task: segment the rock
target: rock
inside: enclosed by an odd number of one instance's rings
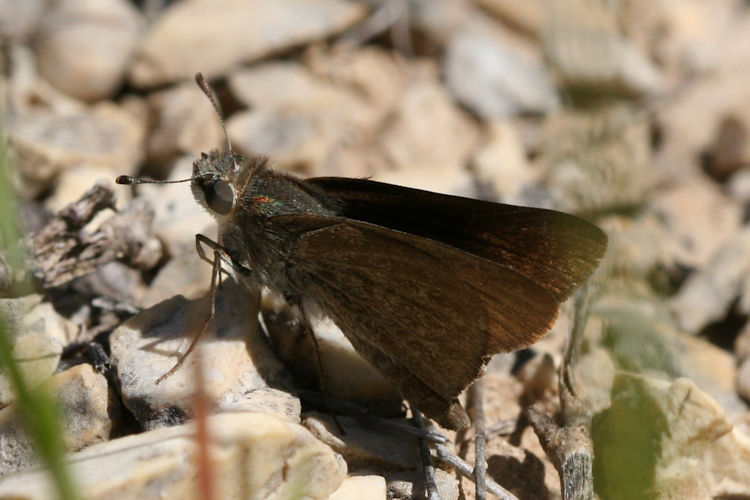
[[[195,249],[187,248],[187,242],[185,250],[174,255],[158,272],[145,294],[139,302],[139,305],[145,308],[153,307],[159,303],[177,295],[181,295],[189,300],[197,299],[206,293],[210,287],[212,268],[211,264],[201,260]]]
[[[704,177],[696,175],[688,178],[669,189],[658,194],[650,204],[650,208],[665,224],[666,231],[662,238],[672,241],[676,248],[676,260],[683,265],[696,268],[704,267],[739,229],[742,219],[742,208],[721,192],[717,186]]]
[[[117,166],[89,164],[82,164],[69,167],[61,171],[55,182],[55,190],[50,197],[45,200],[45,206],[52,212],[57,212],[69,204],[75,202],[95,184],[100,182],[105,185],[111,184],[116,177],[122,173]],[[118,188],[114,205],[119,209],[124,208],[132,198],[129,192]],[[91,226],[96,226],[97,222],[102,222],[98,214]],[[111,211],[105,215],[111,217]]]
[[[548,0],[534,0],[523,2],[517,2],[513,0],[478,0],[479,5],[487,11],[496,16],[511,26],[531,35],[538,38],[542,36],[545,27],[548,21]]]
[[[302,424],[321,441],[343,456],[351,471],[394,470],[408,470],[419,466],[420,460],[417,438],[389,430],[385,431],[372,425],[363,425],[349,417],[338,415],[338,419],[345,431],[346,435],[340,435],[330,417],[316,414],[308,414]],[[410,425],[405,421],[401,421],[405,425]]]
[[[331,320],[327,319],[313,319],[312,325],[318,344],[326,387],[333,399],[352,401],[364,406],[376,413],[389,416],[400,415],[403,399],[383,376],[359,355],[338,327]],[[265,294],[263,302],[263,319],[275,350],[302,386],[318,388],[320,376],[313,345],[298,311],[289,307],[280,297],[270,294]]]
[[[364,476],[350,476],[344,479],[339,487],[329,498],[329,500],[349,500],[353,499],[364,500],[383,500],[387,498],[387,492],[385,479],[381,476],[375,475],[366,475]]]
[[[104,376],[94,371],[91,365],[81,364],[55,375],[51,380],[51,391],[57,400],[62,418],[62,438],[68,451],[78,451],[88,446],[108,439],[112,425],[110,418],[112,413],[118,411],[114,398],[110,397],[108,385]],[[34,445],[23,428],[24,422],[19,420],[16,403],[0,410],[0,439],[3,443],[3,452],[0,456],[0,476],[4,476],[24,470],[39,464],[39,458]]]
[[[324,82],[331,82],[339,92],[342,87],[350,90],[370,104],[372,113],[378,113],[373,122],[379,123],[392,108],[396,106],[408,81],[408,68],[401,59],[397,58],[390,52],[374,46],[366,46],[356,49],[327,51],[313,47],[306,52],[305,63],[312,73]]]
[[[382,115],[352,90],[331,84],[315,76],[302,66],[294,63],[270,63],[236,73],[229,81],[233,94],[242,102],[247,104],[252,109],[233,115],[226,125],[238,150],[247,154],[258,153],[268,155],[280,169],[302,171],[316,174],[326,167],[335,151],[345,145],[356,142],[359,136],[372,135]]]
[[[553,207],[563,211],[577,213],[597,213],[641,206],[656,182],[656,175],[651,167],[651,139],[649,125],[639,117],[635,108],[625,105],[615,105],[598,109],[577,111],[564,110],[549,117],[544,124],[542,150],[549,169],[544,180],[550,192]]]
[[[203,233],[210,238],[216,240],[216,222],[201,205],[197,203],[192,194],[189,182],[175,184],[149,185],[149,184],[138,186],[140,196],[144,197],[153,208],[155,215],[153,226],[156,234],[163,242],[168,252],[173,255],[178,255],[186,252],[195,253],[195,233]],[[179,180],[189,178],[192,174],[192,164],[195,157],[183,157],[174,166],[168,180]]]
[[[731,116],[739,122],[746,130],[750,130],[750,91],[743,76],[748,67],[747,58],[727,67],[724,63],[712,73],[711,78],[697,80],[686,87],[684,91],[676,94],[669,105],[656,111],[661,139],[655,158],[655,167],[679,181],[694,174],[696,159],[700,158],[711,146],[722,121]],[[721,50],[732,50],[729,46]],[[743,45],[750,46],[749,40]],[[746,31],[750,25],[748,20]]]
[[[83,165],[109,168],[121,174],[133,174],[140,160],[144,130],[143,125],[134,120],[132,116],[112,104],[104,103],[89,109],[70,110],[59,113],[46,109],[37,109],[16,117],[9,129],[14,151],[17,155],[23,178],[22,195],[32,196],[51,187],[57,175],[65,169]]]
[[[596,491],[601,497],[624,498],[665,498],[698,499],[747,495],[750,490],[750,473],[745,465],[750,458],[750,438],[739,431],[727,420],[721,407],[709,396],[687,379],[668,382],[630,374],[619,374],[615,380],[612,392],[612,407],[594,417],[593,434],[595,449],[594,475]]]
[[[452,101],[438,81],[430,76],[416,78],[406,89],[389,125],[382,134],[380,140],[383,150],[394,168],[393,172],[384,172],[378,173],[377,179],[393,183],[393,177],[403,176],[405,182],[398,182],[403,185],[417,187],[415,171],[424,174],[423,179],[434,179],[438,177],[455,180],[465,178],[464,166],[478,141],[478,132],[475,126]],[[467,187],[461,186],[452,189],[446,185],[441,190],[455,191]],[[434,190],[435,186],[425,186],[422,181],[422,189]]]
[[[588,380],[592,383],[581,390],[583,394],[591,397],[587,404],[597,410],[606,406],[611,389],[610,383],[618,372],[626,371],[666,380],[674,380],[680,377],[688,378],[695,384],[721,404],[731,419],[739,422],[746,414],[746,407],[737,396],[734,385],[737,374],[736,361],[731,354],[700,338],[695,338],[675,330],[663,317],[663,307],[650,301],[637,301],[620,297],[601,298],[592,312],[592,318],[585,335],[592,347],[588,353],[582,355],[576,371],[582,380]],[[613,372],[611,366],[596,349],[604,348],[617,369]],[[585,360],[594,355],[597,359]]]
[[[41,303],[42,298],[36,294],[21,298],[0,299],[0,317],[4,319],[5,328],[13,347],[12,355],[28,386],[33,387],[48,379],[54,372],[60,360],[63,348],[75,334],[76,330],[69,321],[59,315],[49,303]],[[0,405],[4,406],[16,399],[15,391],[7,373],[0,373]]]
[[[637,45],[650,52],[652,58],[671,73],[678,73],[682,75],[696,74],[713,70],[725,60],[728,47],[735,45],[743,24],[737,20],[738,13],[741,8],[735,0],[715,2],[710,6],[698,1],[681,2],[680,6],[669,1],[632,0],[617,9],[619,23]],[[657,31],[663,35],[653,37]]]
[[[55,87],[68,95],[86,101],[93,101],[112,96],[121,86],[127,65],[139,34],[141,22],[138,11],[126,0],[87,1],[71,0],[58,0],[45,13],[36,36],[35,49],[40,74]]]
[[[153,166],[151,170],[164,176],[168,173],[167,167],[171,167],[174,160],[184,155],[198,157],[201,152],[206,152],[226,145],[219,118],[209,101],[195,83],[191,81],[150,95],[147,100],[149,111],[149,121],[154,124],[146,144],[149,164]]]
[[[735,200],[746,205],[750,204],[750,168],[745,168],[735,173],[728,182],[727,190],[732,197]]]
[[[681,327],[688,332],[696,334],[711,322],[719,320],[725,317],[736,300],[741,297],[739,313],[750,314],[750,227],[746,227],[732,236],[713,255],[711,259],[695,273],[689,276],[672,303],[672,308]],[[715,225],[715,237],[720,237],[719,218],[715,207],[712,214]],[[685,221],[696,222],[694,218],[689,218]],[[705,217],[710,214],[700,214]]]
[[[25,40],[31,37],[41,18],[45,8],[45,2],[42,0],[2,0],[0,3],[0,10],[4,13],[0,20],[0,37],[6,40]]]
[[[216,1],[197,0],[171,5],[161,16],[140,44],[134,56],[130,70],[130,81],[138,87],[150,87],[178,80],[191,79],[196,72],[203,72],[207,78],[214,78],[243,63],[254,61],[318,39],[323,39],[342,31],[362,19],[366,13],[364,6],[339,0],[294,0],[270,3],[260,1],[226,0]]]
[[[553,81],[546,69],[538,50],[526,41],[481,16],[473,16],[451,38],[445,47],[444,70],[447,88],[459,102],[484,119],[506,118],[523,112],[546,113],[555,110],[559,105]]]
[[[113,332],[110,338],[112,361],[117,367],[123,401],[141,425],[148,429],[182,422],[192,415],[196,354],[192,352],[180,369],[156,386],[155,381],[173,367],[206,320],[209,309],[207,296],[189,301],[180,296],[176,296],[134,316]],[[237,408],[241,400],[254,397],[254,393],[271,385],[282,386],[286,384],[286,377],[266,341],[259,334],[257,319],[258,295],[232,280],[226,280],[218,291],[216,299],[216,315],[197,345],[203,363],[206,383],[203,389],[218,411]],[[290,419],[298,419],[299,405],[285,401],[271,410]],[[265,402],[259,402],[258,407],[271,407],[265,393],[261,392]],[[289,415],[290,407],[296,414]],[[271,394],[278,403],[277,394]]]
[[[424,483],[424,473],[420,470],[411,470],[411,471],[392,473],[387,476],[389,498],[404,499],[416,499],[427,498]],[[455,475],[439,468],[435,468],[435,480],[438,493],[438,497],[442,500],[459,500],[459,482]],[[464,498],[474,498],[465,494],[469,490],[464,490]]]
[[[704,165],[707,173],[718,182],[724,182],[739,170],[750,163],[750,145],[747,128],[743,122],[733,115],[729,115],[720,122],[714,141],[705,153]]]
[[[568,88],[587,94],[610,94],[630,96],[652,95],[663,91],[664,84],[657,68],[635,45],[621,35],[612,9],[583,0],[551,0],[550,10],[555,14],[549,16],[544,35],[544,58],[554,70],[558,81]]]
[[[207,421],[210,443],[208,449],[216,498],[229,499],[247,498],[277,500],[300,497],[319,500],[327,498],[338,488],[346,476],[346,465],[340,457],[318,441],[304,428],[267,414],[253,413],[231,413],[211,416]],[[72,455],[69,468],[83,498],[193,498],[200,495],[196,485],[197,454],[194,423],[156,430],[103,443]],[[0,481],[0,497],[20,497],[37,500],[56,497],[48,471],[34,471],[8,477]]]
[[[521,204],[521,193],[536,182],[541,172],[537,169],[533,169],[528,160],[518,132],[511,122],[502,120],[495,120],[490,123],[486,144],[479,149],[474,156],[471,163],[472,169],[480,183],[486,185],[493,192],[497,193],[499,199],[506,203]]]

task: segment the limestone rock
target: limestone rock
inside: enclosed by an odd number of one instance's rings
[[[346,465],[339,456],[317,440],[304,428],[267,414],[243,413],[213,415],[207,421],[210,443],[208,449],[216,497],[224,499],[280,500],[294,498],[326,499],[338,488],[346,476]],[[71,456],[70,468],[82,497],[131,499],[154,498],[202,498],[196,482],[197,454],[194,422],[180,426],[155,430],[102,443]],[[0,480],[0,496],[41,500],[55,496],[49,473],[45,471],[34,471],[16,475]]]
[[[177,295],[135,316],[114,331],[110,339],[113,362],[116,366],[124,403],[143,426],[149,428],[180,423],[192,415],[192,400],[195,387],[194,366],[197,354],[190,354],[180,369],[156,386],[155,380],[172,368],[206,320],[209,309],[207,296],[189,301]],[[285,375],[265,339],[259,336],[257,318],[258,296],[234,281],[228,279],[218,291],[216,301],[216,316],[195,347],[200,350],[206,384],[203,389],[208,399],[213,402],[217,410],[239,408],[241,400],[254,397],[255,391],[267,388],[269,383],[277,385],[285,383]],[[276,401],[280,403],[275,409],[272,404],[258,403],[262,406],[293,420],[298,419],[299,405],[291,402]]]
[[[137,87],[148,87],[190,78],[197,72],[203,72],[207,78],[213,78],[242,63],[261,59],[269,55],[318,39],[323,39],[345,29],[364,17],[365,9],[362,5],[338,0],[297,0],[271,3],[262,1],[226,0],[217,1],[195,0],[174,4],[166,9],[136,50],[130,71],[130,79]]]
[[[108,385],[104,376],[94,371],[91,365],[83,364],[73,367],[52,377],[50,388],[53,395],[57,399],[63,421],[62,428],[62,438],[69,451],[78,451],[88,446],[108,439],[112,426],[111,415],[118,410],[114,399],[110,395]],[[0,456],[0,476],[5,476],[39,464],[38,455],[19,418],[15,404],[0,410],[0,440],[3,444],[3,452]]]

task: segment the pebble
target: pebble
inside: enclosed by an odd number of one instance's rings
[[[308,413],[302,424],[318,439],[329,446],[345,459],[351,471],[390,470],[406,470],[414,468],[420,464],[420,459],[417,439],[413,437],[390,430],[386,430],[370,425],[361,424],[352,418],[338,415],[338,419],[345,431],[344,435],[339,434],[330,416]],[[399,422],[408,426],[407,421]]]
[[[289,0],[282,2],[232,0],[173,3],[165,10],[136,49],[129,72],[131,82],[140,89],[191,78],[200,71],[209,79],[219,76],[243,63],[252,62],[306,43],[327,38],[346,29],[364,18],[367,9],[361,4],[339,0]]]
[[[5,40],[10,40],[21,41],[28,40],[33,34],[40,21],[45,8],[45,0],[2,0],[0,3],[0,11],[4,12],[0,19],[0,36]]]
[[[675,260],[685,266],[696,268],[701,268],[709,263],[719,249],[729,242],[738,232],[742,223],[742,207],[722,192],[719,187],[704,176],[698,175],[688,178],[661,192],[649,203],[649,207],[665,224],[665,234],[661,237],[675,246]],[[689,329],[694,325],[685,325]]]
[[[96,443],[108,440],[112,426],[111,417],[118,412],[116,400],[111,397],[107,382],[104,376],[94,371],[91,365],[83,364],[73,367],[52,377],[50,387],[52,393],[56,399],[62,416],[62,438],[68,451],[77,451]],[[39,459],[34,444],[25,432],[24,422],[19,419],[16,403],[0,410],[0,440],[3,444],[3,452],[0,456],[0,476],[5,476],[39,465]]]
[[[458,101],[480,117],[486,119],[506,118],[523,112],[534,113],[548,113],[558,108],[559,103],[552,77],[545,68],[539,51],[524,39],[480,16],[473,16],[451,38],[446,45],[443,69],[447,88]]]
[[[210,416],[207,421],[210,443],[208,449],[216,498],[229,499],[247,498],[277,500],[301,497],[317,500],[324,500],[337,490],[346,477],[346,464],[339,456],[317,440],[302,426],[287,422],[269,414],[243,412]],[[195,423],[191,423],[120,438],[91,447],[70,457],[70,470],[83,498],[194,498],[199,494],[197,484]],[[56,497],[49,472],[42,470],[22,473],[0,480],[0,496],[38,500]]]
[[[329,500],[350,500],[354,499],[363,500],[383,500],[387,498],[386,480],[381,476],[375,475],[364,475],[360,476],[350,476],[344,479],[340,486],[329,498]]]
[[[741,299],[739,313],[750,314],[750,227],[745,227],[728,238],[722,247],[716,251],[710,260],[695,273],[689,276],[677,295],[672,301],[672,308],[681,327],[690,333],[697,334],[711,322],[722,319],[736,300]]]
[[[355,402],[378,414],[391,416],[401,414],[402,398],[382,375],[357,353],[341,331],[331,320],[314,318],[311,322],[318,344],[326,387],[332,399]],[[312,343],[297,312],[293,310],[278,296],[266,294],[263,301],[263,318],[275,351],[294,374],[303,386],[318,388],[320,376]]]
[[[24,181],[21,192],[27,196],[35,195],[52,187],[57,177],[63,170],[81,165],[100,166],[124,174],[133,174],[140,160],[145,127],[128,113],[112,103],[102,103],[89,109],[81,108],[60,113],[53,110],[40,108],[15,117],[10,128],[10,135]]]
[[[155,216],[153,227],[155,233],[164,244],[168,254],[177,255],[188,252],[195,253],[195,233],[202,233],[216,241],[216,223],[212,216],[201,206],[194,199],[189,182],[181,183],[156,185],[148,184],[138,186],[138,192],[153,208]],[[179,180],[189,178],[192,174],[192,163],[197,158],[190,156],[181,158],[175,164],[167,180]]]
[[[188,300],[178,295],[162,302],[134,316],[114,331],[110,338],[112,362],[116,366],[123,402],[145,429],[182,423],[193,414],[193,396],[195,389],[195,352],[188,356],[181,368],[157,385],[154,381],[173,367],[200,329],[208,314],[207,295],[198,299]],[[204,367],[206,397],[215,403],[217,410],[237,408],[242,399],[254,397],[257,390],[272,386],[281,387],[287,383],[286,375],[264,338],[260,337],[257,320],[258,296],[231,280],[225,280],[216,297],[216,315],[197,345]],[[299,405],[286,401],[295,397],[290,395],[278,405],[258,403],[287,418],[299,419]],[[297,415],[288,415],[291,407]],[[257,394],[264,397],[268,394],[261,391]],[[280,399],[271,393],[278,404]]]
[[[375,179],[428,190],[451,191],[467,187],[455,182],[466,177],[465,165],[479,140],[479,133],[476,126],[452,100],[444,88],[431,76],[417,77],[405,90],[399,104],[380,138],[381,147],[393,167],[392,171],[379,172]],[[437,179],[448,179],[452,182],[443,182],[441,187],[436,185]],[[424,181],[430,181],[433,185],[425,185]],[[399,183],[394,181],[397,176],[401,178]],[[418,177],[422,179],[421,183],[416,182]]]
[[[155,124],[149,133],[146,144],[150,173],[164,177],[168,175],[168,167],[172,166],[174,161],[183,156],[198,157],[201,152],[207,152],[213,149],[226,147],[226,143],[220,124],[220,120],[209,101],[195,83],[191,81],[151,94],[147,99],[149,122]]]
[[[750,490],[750,473],[746,465],[750,457],[750,438],[733,426],[718,403],[689,380],[682,378],[669,382],[637,375],[623,373],[617,376],[612,391],[612,407],[594,417],[593,435],[596,460],[594,464],[594,476],[599,494],[604,497],[613,494],[633,498],[649,496],[664,498],[699,499],[747,495]]]
[[[45,13],[36,35],[34,47],[40,74],[56,88],[70,96],[84,101],[91,102],[113,96],[123,83],[127,66],[141,30],[142,20],[138,11],[127,0],[57,0]]]
[[[580,0],[551,0],[549,9],[557,15],[549,15],[544,36],[544,56],[548,64],[555,73],[558,82],[569,89],[576,89],[589,94],[607,94],[630,96],[643,96],[656,95],[664,90],[663,78],[657,66],[627,38],[622,36],[612,9]]]
[[[4,318],[9,338],[13,347],[13,358],[17,361],[17,365],[29,386],[33,387],[47,380],[54,372],[60,360],[63,348],[76,333],[76,328],[65,318],[58,314],[50,303],[42,302],[42,297],[38,295],[31,295],[22,298],[0,299],[0,315]],[[0,376],[0,406],[7,405],[16,399],[15,391],[7,373],[3,372]]]

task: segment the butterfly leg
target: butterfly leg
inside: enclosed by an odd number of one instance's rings
[[[212,270],[211,283],[209,291],[209,313],[201,328],[192,340],[186,352],[180,356],[175,365],[167,372],[157,378],[155,382],[157,385],[176,372],[182,365],[187,357],[193,350],[215,316],[215,310],[216,292],[221,279],[221,272],[225,272],[222,267],[222,262],[226,262],[241,274],[245,276],[249,276],[251,271],[235,261],[224,247],[205,236],[201,234],[196,234],[196,250],[200,258],[212,265]],[[209,259],[202,245],[205,245],[213,250],[213,258]]]
[[[303,308],[299,308],[302,310],[302,315],[305,329],[312,342],[314,352],[315,350],[316,363],[321,390],[323,394],[324,402],[340,434],[346,434],[333,409],[330,398],[330,393],[327,387],[326,379],[320,351],[320,345],[312,327],[309,321],[308,317]]]

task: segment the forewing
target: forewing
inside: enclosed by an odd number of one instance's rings
[[[366,180],[329,177],[306,180],[328,195],[341,201],[340,211],[342,216],[417,235],[438,241],[513,269],[542,285],[559,301],[564,300],[593,273],[606,249],[607,237],[598,227],[576,216],[551,210],[514,206],[434,193]]]
[[[516,349],[532,343],[548,331],[557,316],[558,302],[544,288],[514,270],[435,241],[362,222],[319,216],[274,217],[273,224],[280,233],[300,235],[288,247],[289,279],[299,287],[303,296],[312,298],[323,311],[334,320],[359,352],[388,378],[406,398],[427,414],[450,427],[460,427],[467,423],[455,397],[477,377],[490,354]]]

